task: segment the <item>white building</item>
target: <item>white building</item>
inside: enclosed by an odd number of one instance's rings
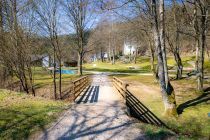
[[[49,67],[50,65],[50,61],[49,63],[50,59],[48,55],[47,55],[43,57],[42,60],[42,67]]]
[[[124,47],[123,54],[126,55],[131,55],[129,54],[134,55],[137,47],[137,44],[133,41],[124,41],[124,44],[123,49]]]

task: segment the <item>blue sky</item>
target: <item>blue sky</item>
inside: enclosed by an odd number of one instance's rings
[[[139,11],[134,10],[130,3],[125,5],[122,4],[128,0],[115,0],[117,6],[121,5],[124,5],[121,8],[115,9],[113,11],[103,10],[103,12],[99,10],[101,10],[99,6],[98,5],[94,3],[88,7],[87,18],[88,16],[87,21],[88,21],[86,29],[90,29],[96,27],[99,22],[104,19],[108,20],[109,21],[116,21],[125,20],[125,18],[122,18],[123,16],[129,18],[133,18],[139,14]],[[60,6],[57,10],[57,20],[58,30],[60,35],[67,34],[71,34],[75,32],[70,21],[69,20],[68,16],[66,14],[65,8]],[[45,29],[44,31],[43,29],[39,31],[39,34],[44,35],[48,35],[48,34]],[[170,4],[171,4],[172,1],[170,0],[165,0],[165,2],[166,6]],[[142,1],[144,0],[139,0],[140,3],[144,2]],[[176,0],[179,2],[182,0]],[[88,17],[91,15],[91,18]],[[117,13],[119,14],[116,14]]]

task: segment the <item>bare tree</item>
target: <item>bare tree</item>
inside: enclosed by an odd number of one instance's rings
[[[166,57],[165,42],[165,30],[164,11],[164,0],[160,0],[159,3],[159,15],[158,15],[157,10],[157,1],[155,0],[151,0],[151,13],[153,21],[153,30],[155,45],[157,49],[158,63],[158,73],[159,81],[161,89],[163,101],[165,108],[165,114],[170,115],[175,115],[177,114],[176,107],[176,102],[175,97],[174,90],[170,82],[168,74],[167,61]],[[160,20],[158,23],[158,16],[159,16]]]
[[[2,40],[1,45],[1,52],[0,57],[2,64],[15,74],[15,76],[19,79],[20,83],[20,89],[23,89],[26,93],[30,93],[31,91],[34,96],[35,96],[35,92],[33,84],[33,75],[31,67],[31,53],[30,53],[33,47],[32,37],[31,33],[32,33],[30,24],[31,24],[33,17],[33,15],[31,15],[29,8],[31,4],[29,1],[24,3],[19,4],[17,0],[13,0],[9,1],[3,0],[5,1],[1,1],[1,11],[5,10],[3,11],[1,15],[1,20],[2,18],[4,22],[4,26],[2,26],[3,22],[1,22],[1,35],[2,33],[1,40]],[[29,22],[25,22],[24,18],[30,14],[31,16],[27,19],[31,21],[29,25]],[[22,26],[24,25],[20,23],[24,23],[25,28]]]
[[[165,114],[171,115],[175,115],[177,114],[176,107],[176,103],[174,91],[169,79],[167,63],[166,51],[165,40],[165,17],[164,0],[159,0],[158,2],[155,0],[144,0],[144,2],[140,2],[137,0],[133,0],[138,3],[136,4],[139,6],[139,10],[141,14],[148,18],[150,25],[151,23],[150,29],[152,29],[152,35],[154,43],[155,48],[157,49],[158,65],[157,70],[158,68],[158,77],[161,90],[162,94],[163,101],[165,108]],[[122,7],[127,4],[133,1],[126,1],[121,5],[120,6],[116,6],[116,8]],[[159,13],[157,9],[159,5]],[[140,31],[143,28],[139,28]],[[114,8],[112,7],[112,9],[116,9]],[[147,32],[148,34],[149,36],[149,32]]]
[[[185,4],[182,0],[182,3],[187,15],[188,15],[189,24],[191,25],[191,24],[193,25],[194,33],[190,33],[191,37],[192,35],[195,39],[196,56],[196,60],[195,64],[197,73],[198,82],[197,87],[198,91],[203,91],[203,85],[204,73],[204,69],[203,64],[204,66],[204,61],[205,49],[207,45],[207,34],[209,27],[209,17],[210,1],[206,0],[187,0]],[[193,10],[193,12],[189,12],[191,11],[192,8]],[[186,6],[188,4],[191,6]]]
[[[166,21],[168,22],[168,27],[166,33],[166,38],[168,42],[169,46],[169,51],[174,55],[175,61],[177,66],[176,79],[180,79],[182,78],[182,74],[183,68],[182,61],[180,55],[180,49],[181,43],[180,38],[180,34],[179,32],[181,28],[180,27],[182,23],[181,22],[182,14],[181,7],[177,4],[176,0],[173,0],[172,8],[173,8],[171,12],[173,13],[173,18],[171,22],[171,20]],[[170,16],[168,16],[169,18],[170,19]]]
[[[51,44],[53,48],[53,75],[54,93],[54,98],[57,99],[57,95],[56,76],[56,60],[58,60],[59,70],[59,89],[60,99],[61,97],[62,82],[61,63],[61,58],[62,58],[60,41],[58,35],[58,10],[57,12],[59,4],[57,0],[39,0],[34,3],[35,10],[37,14],[40,19],[38,22],[38,24],[42,31],[46,31],[45,34],[47,33],[48,36]]]
[[[69,19],[71,25],[70,25],[74,30],[76,34],[77,45],[76,49],[78,53],[78,74],[81,75],[83,74],[82,69],[84,55],[85,53],[84,48],[87,42],[87,36],[88,30],[90,26],[87,24],[91,24],[90,21],[93,16],[93,15],[92,11],[88,11],[91,9],[88,9],[91,4],[92,4],[90,0],[66,0],[64,3],[64,5],[66,9],[66,13]]]
[[[205,53],[206,43],[207,34],[209,26],[209,15],[210,1],[206,0],[198,0],[200,1],[195,0],[193,1],[194,7],[194,14],[195,18],[194,25],[196,34],[197,42],[197,63],[198,81],[198,89],[199,91],[203,91],[203,87],[204,71],[204,57]]]

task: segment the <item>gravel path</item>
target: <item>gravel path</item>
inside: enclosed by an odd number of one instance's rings
[[[145,139],[142,131],[136,125],[137,121],[127,116],[125,112],[125,107],[121,97],[114,88],[111,83],[107,76],[103,75],[93,75],[93,81],[91,86],[87,88],[85,93],[80,96],[77,100],[77,104],[74,105],[62,116],[48,129],[43,132],[37,137],[32,139],[36,139],[43,140],[45,139],[50,140],[71,140],[75,139],[88,140],[106,140],[110,139],[117,140],[134,140]]]

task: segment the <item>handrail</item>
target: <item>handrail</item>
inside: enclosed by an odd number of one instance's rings
[[[159,126],[163,126],[167,127],[163,122],[148,109],[144,104],[140,102],[140,100],[135,97],[127,88],[128,84],[125,82],[116,77],[113,77],[113,84],[114,86],[123,97],[124,99],[124,101],[127,107],[127,113],[137,118],[143,122],[153,124]]]
[[[73,83],[73,88],[74,98],[74,102],[76,99],[80,94],[89,84],[89,80],[88,76],[85,76],[80,78],[76,80],[75,80],[71,83]]]
[[[127,87],[130,85],[128,84],[125,82],[124,82],[118,78],[114,76],[113,79],[113,83],[114,85],[120,93],[124,98],[125,100],[126,97],[126,95]]]
[[[75,101],[76,99],[85,88],[90,84],[89,79],[89,77],[88,76],[84,76],[79,78],[75,80],[74,80],[70,83],[73,85],[69,87],[69,88],[62,92],[63,96],[62,94],[62,99],[68,100],[73,101],[71,100]]]
[[[72,81],[72,83],[75,83],[89,76],[83,76],[79,78]]]

